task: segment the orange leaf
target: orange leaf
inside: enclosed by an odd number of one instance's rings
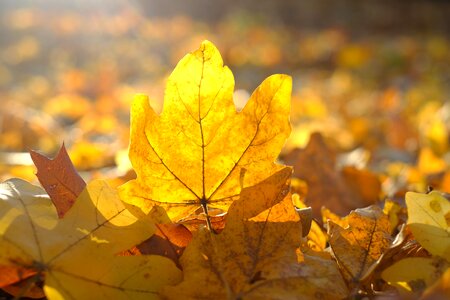
[[[74,167],[63,144],[55,159],[50,159],[32,150],[30,152],[31,157],[37,168],[37,177],[44,188],[49,195],[57,210],[59,219],[63,217],[67,211],[71,208],[78,196],[83,190],[86,184]]]

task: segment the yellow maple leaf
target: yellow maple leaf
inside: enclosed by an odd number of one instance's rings
[[[42,189],[19,179],[13,179],[0,184],[0,267],[36,270],[38,278],[44,278],[45,283],[43,289],[48,299],[142,299],[157,298],[157,291],[162,285],[178,283],[181,273],[169,259],[158,256],[144,256],[132,257],[116,256],[117,253],[141,242],[154,233],[155,227],[149,219],[144,218],[138,219],[124,207],[116,192],[102,181],[91,182],[78,198],[72,208],[68,211],[63,219],[59,219],[56,210],[48,197]]]
[[[428,251],[434,255],[438,255],[446,259],[450,262],[450,202],[442,196],[439,192],[434,191],[428,194],[424,194],[409,192],[405,195],[408,213],[408,221],[407,223],[417,241]]]
[[[228,67],[224,66],[220,53],[212,43],[204,40],[199,49],[187,55],[180,61],[168,80],[165,92],[163,112],[157,115],[150,106],[147,96],[141,95],[136,96],[131,109],[131,134],[129,156],[138,177],[120,188],[121,197],[127,202],[140,207],[147,213],[153,205],[163,205],[172,219],[177,220],[202,206],[206,210],[208,206],[223,209],[227,209],[232,199],[238,196],[242,188],[254,185],[283,167],[274,163],[290,132],[289,116],[292,79],[286,75],[273,75],[266,79],[255,91],[241,112],[237,112],[232,97],[234,85],[234,78]]]
[[[234,202],[230,207],[225,228],[219,235],[204,229],[197,232],[181,258],[184,275],[183,282],[176,286],[164,288],[162,292],[163,297],[171,299],[311,299],[316,297],[322,299],[344,298],[347,294],[347,289],[335,263],[332,259],[325,260],[318,257],[305,257],[297,251],[301,241],[301,224],[300,219],[292,203],[288,181],[292,171],[290,168],[285,168],[255,186],[244,188],[239,199]]]

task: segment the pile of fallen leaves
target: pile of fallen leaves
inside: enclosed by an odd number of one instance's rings
[[[243,109],[237,113],[233,100],[234,79],[215,46],[206,41],[199,49],[183,58],[168,79],[162,113],[155,113],[145,95],[137,95],[131,107],[131,134],[129,156],[137,177],[116,189],[103,180],[95,180],[86,184],[74,168],[63,145],[56,159],[51,160],[33,151],[31,156],[38,170],[37,176],[44,189],[20,179],[10,179],[0,184],[0,286],[5,293],[18,297],[65,299],[337,299],[365,297],[443,299],[450,298],[450,204],[447,195],[434,191],[424,194],[406,193],[406,206],[397,198],[383,198],[379,179],[369,172],[348,166],[335,170],[336,155],[321,135],[314,134],[306,148],[282,158],[295,166],[295,178],[291,181],[293,168],[275,162],[290,133],[290,113],[291,77],[284,75],[271,75],[253,93]]]

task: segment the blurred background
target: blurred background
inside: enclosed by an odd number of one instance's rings
[[[428,185],[450,192],[450,161],[449,142],[450,120],[450,1],[320,0],[311,1],[301,0],[268,1],[260,0],[179,0],[175,1],[153,0],[77,0],[71,1],[43,0],[1,0],[0,9],[0,180],[20,176],[36,183],[35,169],[27,151],[32,148],[52,158],[64,142],[75,165],[86,180],[99,177],[110,178],[112,184],[119,184],[133,176],[127,158],[129,134],[129,109],[134,93],[147,93],[152,100],[151,105],[159,111],[162,105],[165,80],[183,55],[196,49],[203,39],[211,40],[219,49],[235,76],[235,103],[241,108],[251,93],[263,79],[274,73],[287,73],[293,77],[292,118],[293,131],[281,155],[281,160],[297,166],[298,150],[308,146],[312,132],[319,132],[326,147],[335,154],[334,169],[350,166],[373,173],[382,186],[384,195],[392,195],[407,189],[424,191]],[[301,191],[301,182],[296,184]]]

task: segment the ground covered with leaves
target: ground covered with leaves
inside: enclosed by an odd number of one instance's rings
[[[140,11],[122,3],[98,21],[96,27],[85,27],[85,21],[99,16],[57,13],[50,27],[48,15],[55,16],[55,11],[20,9],[5,10],[4,44],[1,49],[0,78],[2,98],[1,114],[0,196],[0,298],[23,297],[57,299],[150,299],[361,299],[446,299],[450,297],[450,134],[450,117],[448,73],[450,43],[446,35],[424,33],[358,36],[336,26],[310,32],[282,25],[266,27],[260,19],[238,13],[207,28],[202,22],[183,17],[168,19],[143,18]],[[97,47],[92,42],[107,32],[108,54],[93,60]],[[41,42],[43,35],[67,41],[54,49]],[[48,61],[46,70],[36,71],[37,62]],[[20,88],[12,82],[30,73]],[[142,52],[164,53],[142,60]],[[74,36],[90,42],[84,45],[74,44]],[[220,50],[203,38],[216,39]],[[166,68],[178,62],[168,77]],[[137,27],[142,40],[133,39]],[[275,69],[278,74],[262,79]]]

